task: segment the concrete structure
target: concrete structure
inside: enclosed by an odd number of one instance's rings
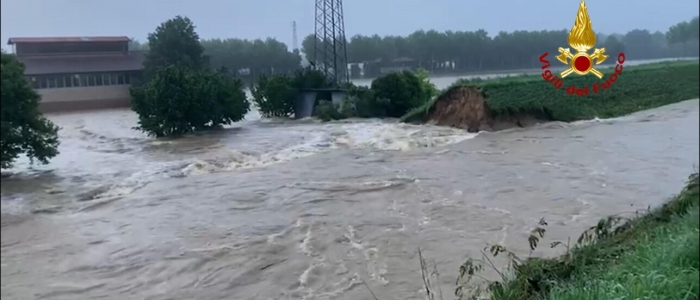
[[[125,37],[65,37],[43,38],[9,38],[8,45],[13,45],[15,55],[25,66],[25,76],[42,97],[39,108],[44,112],[69,111],[106,108],[128,107],[130,103],[129,87],[131,82],[141,75],[144,52],[129,51],[130,38]]]

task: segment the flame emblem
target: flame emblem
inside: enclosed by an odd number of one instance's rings
[[[561,54],[557,56],[557,60],[571,67],[559,74],[563,78],[572,73],[575,73],[582,76],[591,73],[597,77],[602,79],[603,73],[594,68],[594,59],[596,65],[605,61],[609,57],[605,54],[605,48],[600,48],[594,49],[593,54],[589,56],[588,51],[596,45],[596,36],[592,28],[592,23],[588,14],[586,5],[584,0],[581,0],[573,28],[571,30],[568,37],[568,44],[576,51],[575,55],[571,53],[570,48],[559,48],[558,50]]]

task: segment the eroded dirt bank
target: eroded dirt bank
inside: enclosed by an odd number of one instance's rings
[[[488,131],[495,131],[518,127],[524,127],[547,121],[551,121],[547,116],[521,113],[505,114],[496,114],[490,109],[481,92],[475,87],[456,86],[451,88],[436,99],[435,103],[428,113],[428,121],[435,124],[443,126],[448,126],[467,129],[469,132]]]

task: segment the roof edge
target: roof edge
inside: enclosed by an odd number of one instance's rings
[[[132,40],[126,36],[75,36],[73,37],[15,37],[9,38],[7,44],[9,45],[13,45],[17,43],[50,43],[73,42],[128,42]]]

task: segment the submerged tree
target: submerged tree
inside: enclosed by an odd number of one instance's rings
[[[139,129],[157,137],[175,136],[206,129],[215,128],[241,120],[250,109],[242,84],[239,80],[225,76],[226,70],[213,71],[209,69],[209,65],[194,25],[188,18],[178,16],[161,24],[154,33],[149,34],[149,51],[144,62],[144,84],[131,88],[132,108],[139,116]]]
[[[132,89],[132,108],[139,116],[139,129],[157,137],[174,136],[207,129],[215,128],[242,120],[244,116],[249,110],[249,103],[246,99],[242,84],[239,80],[230,78],[219,72],[212,72],[208,70],[192,70],[176,65],[160,70],[153,79],[141,87]]]
[[[157,72],[162,69],[169,66],[175,65],[194,70],[204,69],[209,67],[209,60],[204,54],[204,48],[200,42],[199,37],[195,30],[195,26],[188,17],[175,16],[177,17],[166,21],[160,24],[153,33],[148,34],[148,44],[149,50],[144,59],[144,78],[148,80],[154,77]]]
[[[18,61],[14,55],[2,53],[1,64],[1,76],[2,80],[1,99],[0,138],[0,147],[1,151],[0,164],[2,169],[11,167],[13,162],[22,154],[26,154],[32,161],[37,160],[42,163],[48,163],[49,159],[59,154],[57,148],[59,143],[57,135],[58,128],[40,113],[38,107],[40,96],[30,86],[24,77],[24,65]]]

